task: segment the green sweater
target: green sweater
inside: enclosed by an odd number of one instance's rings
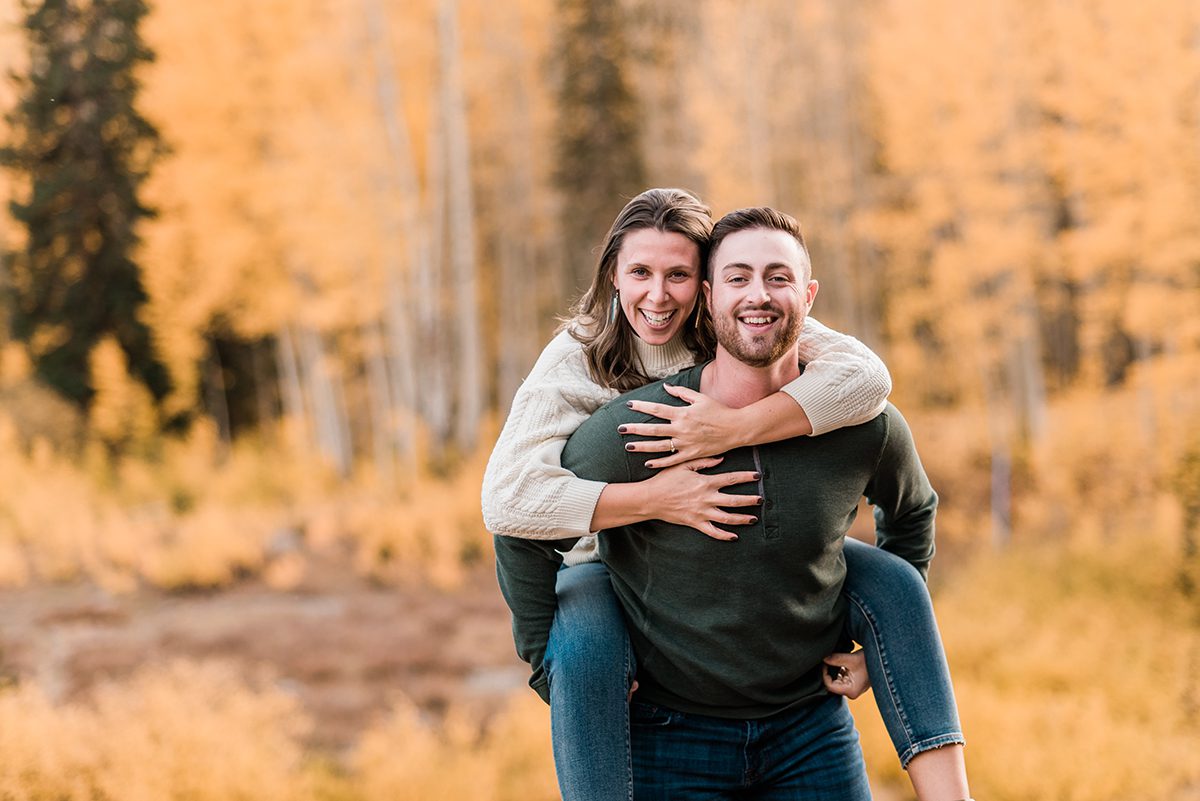
[[[600,551],[625,614],[638,664],[639,698],[682,711],[743,720],[765,717],[824,694],[819,672],[822,658],[834,650],[842,633],[845,604],[840,592],[846,571],[841,544],[864,494],[875,507],[877,544],[925,572],[932,557],[936,498],[919,460],[905,419],[891,404],[871,422],[814,436],[729,451],[717,471],[759,471],[761,482],[731,487],[728,492],[762,495],[766,500],[757,513],[757,524],[734,528],[738,542],[719,542],[688,528],[656,520],[605,531],[600,535]],[[548,699],[542,662],[556,605],[555,583],[561,555],[575,540],[535,541],[500,536],[495,538],[499,583],[513,613],[513,629],[519,655],[533,666],[532,687]],[[643,465],[649,456],[625,451],[618,424],[655,420],[626,408],[626,401],[634,398],[681,405],[656,382],[623,395],[599,410],[574,433],[563,452],[563,466],[585,478],[609,482],[639,481],[654,473]],[[666,380],[698,390],[703,364]]]

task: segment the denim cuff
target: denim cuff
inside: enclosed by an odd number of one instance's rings
[[[965,739],[961,732],[956,731],[943,734],[921,740],[910,745],[899,754],[902,768],[906,769],[910,761],[920,753],[954,744],[965,745]]]

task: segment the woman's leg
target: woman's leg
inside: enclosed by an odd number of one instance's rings
[[[553,753],[563,801],[630,801],[633,791],[630,746],[628,691],[635,667],[624,619],[611,586],[607,569],[598,561],[562,568],[557,580],[558,607],[549,638],[545,660],[549,681]]]
[[[927,587],[917,571],[905,561],[878,548],[847,538],[844,550],[848,572],[843,592],[848,601],[848,629],[851,637],[863,646],[875,699],[891,739],[921,801],[964,799],[970,797],[962,754],[963,738],[948,667]]]

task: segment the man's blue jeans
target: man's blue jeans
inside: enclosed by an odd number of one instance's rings
[[[870,792],[858,736],[844,698],[831,696],[760,720],[734,720],[687,714],[634,701],[631,707],[632,757],[636,801],[681,801],[722,798],[769,801],[870,801]]]
[[[552,741],[560,788],[564,801],[627,801],[633,797],[633,775],[630,751],[630,708],[625,699],[636,668],[620,606],[613,593],[606,568],[598,562],[562,569],[557,579],[558,607],[545,658],[551,701]],[[927,589],[915,569],[897,557],[854,540],[846,540],[847,579],[843,591],[849,601],[848,634],[863,645],[876,700],[902,765],[924,750],[963,741],[949,673]]]

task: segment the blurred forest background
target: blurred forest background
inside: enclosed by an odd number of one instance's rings
[[[721,212],[769,203],[798,216],[812,245],[820,320],[857,336],[884,356],[942,502],[933,586],[962,707],[975,796],[990,799],[1200,799],[1200,7],[1196,1],[704,0],[405,0],[159,0],[0,0],[0,600],[0,799],[542,799],[555,797],[545,710],[521,685],[477,504],[483,466],[514,391],[592,269],[592,250],[625,200],[648,186],[687,186]],[[879,798],[907,798],[906,784],[868,700],[854,704]]]

